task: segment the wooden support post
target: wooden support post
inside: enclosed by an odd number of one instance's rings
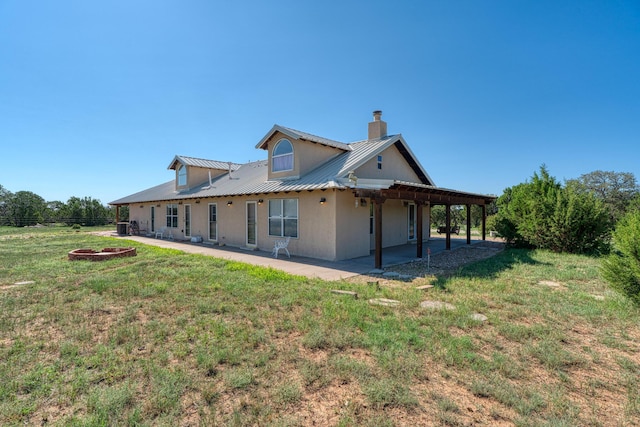
[[[423,258],[423,206],[421,202],[417,202],[416,216],[417,226],[417,258]]]
[[[446,217],[446,244],[445,249],[447,250],[451,250],[451,213],[450,211],[451,205],[447,204],[445,205]]]
[[[486,240],[486,205],[481,205],[482,211],[482,240]]]
[[[381,198],[372,199],[374,204],[375,237],[375,269],[382,269],[382,205],[383,201]]]
[[[119,221],[120,215],[120,205],[116,205],[116,212],[115,219],[116,225]]]
[[[467,212],[466,223],[466,234],[467,244],[469,245],[471,242],[471,205],[467,203],[466,208]]]

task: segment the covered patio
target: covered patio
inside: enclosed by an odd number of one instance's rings
[[[451,206],[462,205],[466,206],[467,215],[466,220],[466,245],[471,244],[471,205],[480,206],[482,210],[481,239],[486,241],[486,205],[493,202],[497,197],[451,190],[427,185],[397,181],[387,189],[354,189],[355,198],[369,198],[374,205],[374,231],[375,239],[374,262],[375,268],[382,268],[383,264],[382,257],[383,248],[382,235],[383,223],[382,206],[386,200],[401,200],[413,202],[416,206],[418,218],[422,218],[424,206],[444,205],[446,214],[445,250],[451,250]],[[417,221],[416,228],[416,258],[423,258],[423,241],[424,233],[422,221]]]

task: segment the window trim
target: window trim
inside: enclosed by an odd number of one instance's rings
[[[209,203],[208,206],[208,240],[216,242],[217,240],[218,242],[218,223],[217,216],[218,218],[217,211],[217,203]],[[215,224],[215,238],[212,239],[211,234],[211,207],[215,205],[215,221],[213,221]]]
[[[187,177],[187,168],[185,165],[181,164],[178,166],[177,173],[177,185],[180,186],[186,186],[188,182]]]
[[[268,235],[271,237],[288,237],[296,239],[299,238],[299,198],[292,198],[286,199],[270,199],[268,207]],[[284,204],[285,200],[294,200],[296,204],[296,210],[295,217],[291,216],[284,216]],[[285,233],[285,220],[293,220],[295,219],[296,223],[296,227],[295,236],[287,236]],[[280,216],[271,216],[271,204],[276,202],[280,202]],[[272,234],[271,226],[272,220],[280,220],[280,234]]]
[[[287,139],[283,138],[278,141],[274,146],[272,151],[271,162],[271,172],[285,172],[294,170],[294,151],[293,144]],[[276,169],[275,167],[276,159],[283,159],[286,157],[291,157],[290,163],[291,167],[286,169]],[[280,145],[285,142],[290,146],[291,151],[283,154],[274,154]]]
[[[171,228],[178,228],[178,204],[176,203],[171,203],[166,205],[166,227]],[[170,208],[171,210],[175,209],[175,215],[174,212],[170,212]]]

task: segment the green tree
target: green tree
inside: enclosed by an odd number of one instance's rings
[[[65,208],[65,204],[60,201],[50,201],[45,204],[47,205],[44,214],[43,213],[45,223],[52,223],[61,222],[62,218],[61,218]]]
[[[35,193],[27,191],[19,191],[12,196],[9,200],[9,204],[8,208],[11,221],[11,225],[20,227],[34,225],[43,222],[43,213],[46,208],[46,203],[44,199]]]
[[[0,184],[0,226],[5,225],[11,225],[11,219],[9,211],[9,207],[11,198],[14,195]]]
[[[593,195],[579,190],[573,185],[562,186],[548,171],[544,165],[534,174],[530,182],[526,182],[507,189],[498,200],[498,212],[495,226],[497,230],[508,242],[521,246],[548,249],[558,252],[587,253],[606,250],[610,228],[607,212],[602,202]]]
[[[633,209],[628,212],[617,224],[616,228],[613,234],[614,251],[603,261],[601,270],[603,276],[609,283],[614,290],[628,297],[640,306],[640,209]]]
[[[583,191],[591,193],[603,202],[607,209],[612,223],[617,222],[626,212],[633,199],[639,195],[639,189],[634,173],[606,171],[597,170],[596,171],[581,175],[578,179],[568,181],[568,184],[574,185],[577,191]]]
[[[446,206],[442,205],[436,205],[431,207],[431,222],[437,226],[441,225],[445,225],[446,221]],[[454,205],[450,207],[450,215],[451,225],[466,224],[466,214],[463,206]]]

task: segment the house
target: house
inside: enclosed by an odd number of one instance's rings
[[[342,260],[368,255],[374,250],[376,267],[381,267],[382,248],[416,242],[417,256],[422,257],[422,242],[428,237],[430,207],[434,205],[479,205],[483,208],[495,197],[445,189],[436,186],[400,134],[387,135],[387,123],[381,120],[381,111],[374,111],[374,120],[368,124],[368,139],[350,143],[338,142],[275,124],[255,147],[266,151],[267,159],[243,164],[202,159],[176,155],[167,167],[176,174],[171,181],[113,201],[119,218],[119,206],[129,206],[129,218],[151,233],[161,229],[168,231],[176,239],[195,239],[215,244],[270,250],[278,239],[290,237],[289,250],[294,255],[330,260]],[[447,232],[447,248],[450,249],[450,234]],[[467,243],[471,240],[468,230]]]

